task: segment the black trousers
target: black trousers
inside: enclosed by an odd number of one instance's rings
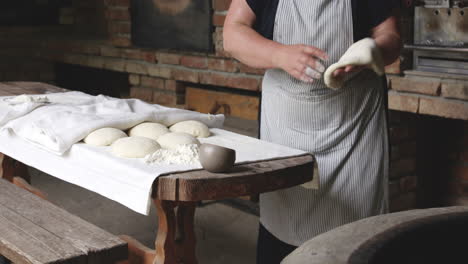
[[[288,255],[298,247],[293,246],[283,242],[274,236],[260,223],[259,232],[257,246],[257,264],[278,264]]]
[[[2,256],[0,254],[0,264],[10,264],[11,262]]]

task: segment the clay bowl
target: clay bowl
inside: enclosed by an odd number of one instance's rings
[[[235,150],[220,146],[211,144],[205,144],[200,145],[199,155],[201,166],[206,170],[210,172],[217,173],[228,172],[233,166],[235,162],[236,156]]]

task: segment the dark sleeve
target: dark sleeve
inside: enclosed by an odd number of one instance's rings
[[[279,0],[245,0],[255,14],[256,16],[256,20],[254,25],[254,29],[260,34],[266,38],[273,39],[274,22],[278,5]]]
[[[372,30],[372,28],[377,26],[391,16],[393,10],[399,7],[400,0],[367,0],[367,8],[370,20],[369,22],[370,24],[369,26]]]
[[[265,0],[246,0],[247,3],[255,14],[257,17],[260,14],[265,4]]]
[[[399,7],[400,0],[352,0],[353,25],[354,29],[354,40],[357,41],[370,36],[371,29],[377,26],[391,16],[394,9]]]

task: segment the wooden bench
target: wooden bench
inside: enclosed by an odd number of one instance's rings
[[[62,263],[85,264],[95,264],[114,263],[127,259],[127,243],[115,236],[75,216],[30,192],[16,186],[8,181],[0,179],[0,254],[16,264]]]

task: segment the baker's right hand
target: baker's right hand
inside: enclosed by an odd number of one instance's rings
[[[320,79],[325,68],[319,60],[328,60],[328,55],[324,51],[313,46],[299,44],[294,45],[282,45],[274,55],[273,53],[273,62],[277,68],[280,68],[287,72],[295,78],[304,82],[310,83],[314,81],[314,79]]]

